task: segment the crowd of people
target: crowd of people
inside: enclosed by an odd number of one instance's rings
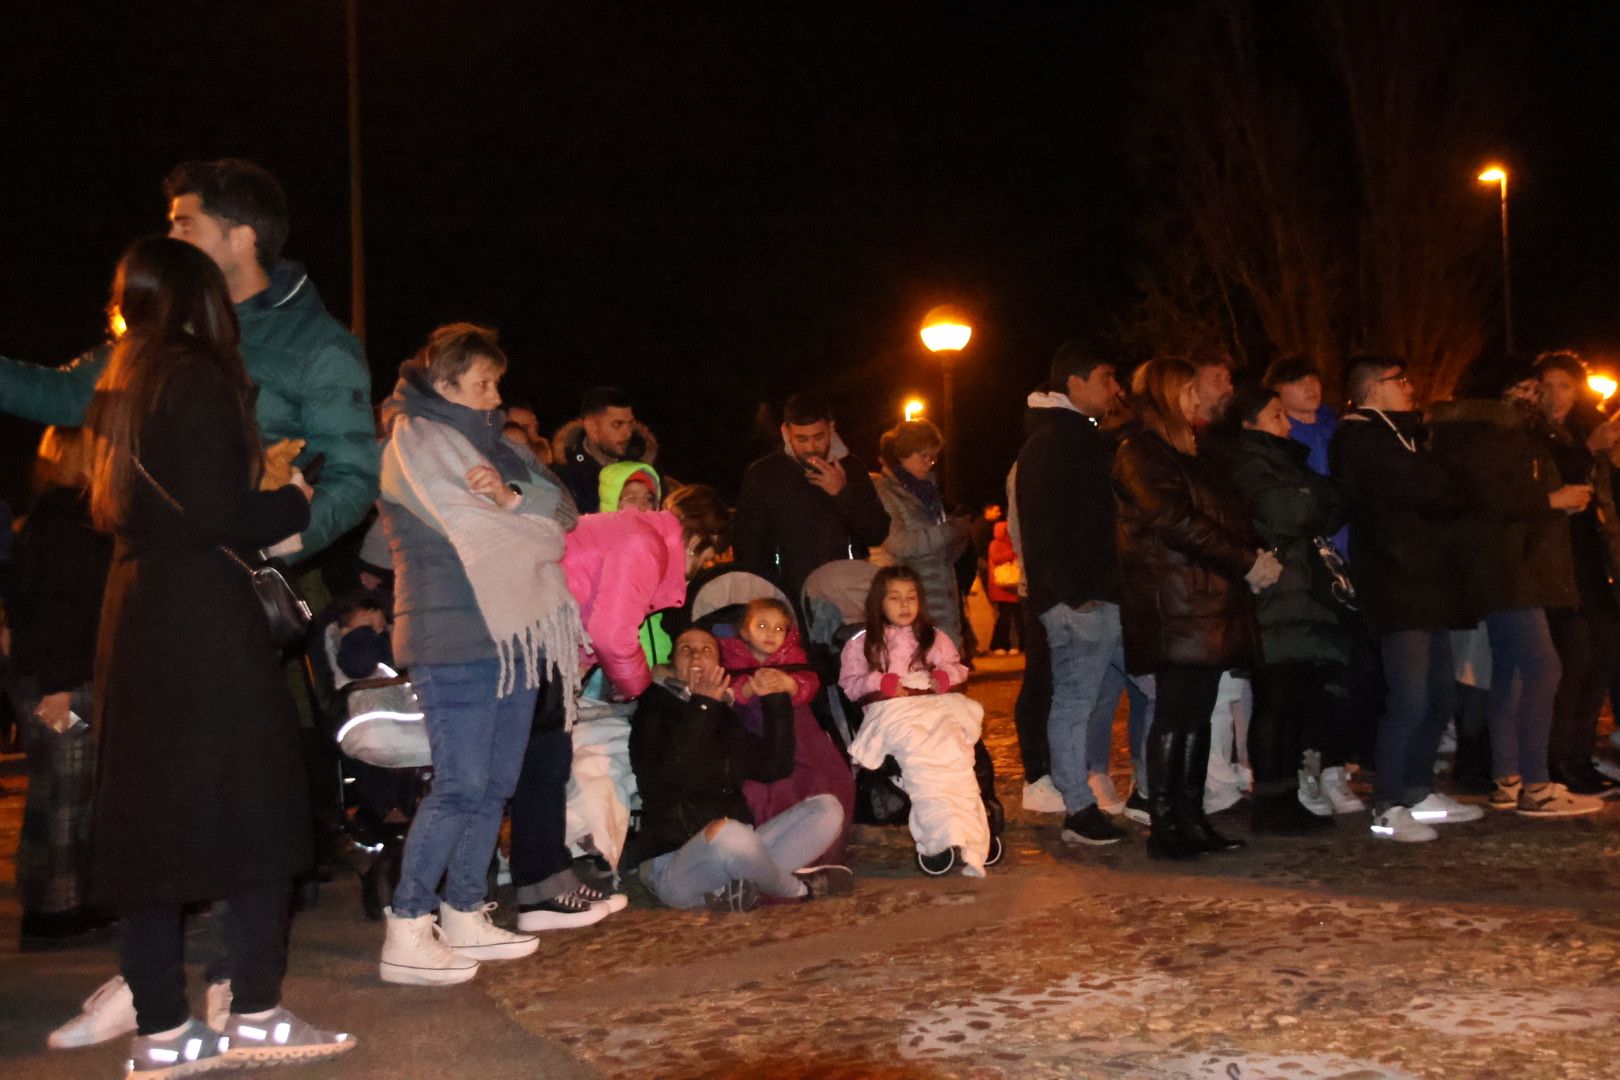
[[[880,439],[874,472],[842,440],[830,404],[806,392],[784,403],[780,445],[748,467],[733,509],[712,486],[673,482],[630,398],[612,387],[587,392],[578,418],[547,440],[532,403],[501,400],[507,358],[494,329],[462,322],[434,329],[375,413],[362,352],[283,253],[289,212],[275,178],[247,161],[181,164],[168,178],[170,235],[136,241],[115,268],[110,341],[59,369],[0,358],[0,411],[44,423],[33,492],[4,559],[8,694],[28,758],[29,792],[17,862],[25,947],[58,944],[118,920],[121,968],[50,1041],[65,1048],[133,1034],[128,1075],[153,1078],[340,1055],[358,1040],[302,1021],[280,999],[296,885],[320,863],[334,813],[404,833],[377,964],[383,982],[443,986],[536,951],[542,933],[587,927],[625,908],[632,875],[662,905],[729,912],[850,892],[845,846],[868,778],[891,785],[925,873],[981,877],[1001,859],[1001,809],[982,742],[984,709],[964,692],[977,647],[963,605],[976,576],[996,615],[986,654],[1026,656],[1015,713],[1027,813],[1057,815],[1062,842],[1113,845],[1138,821],[1154,859],[1190,859],[1244,848],[1210,817],[1247,795],[1253,835],[1310,833],[1362,812],[1376,840],[1422,842],[1491,808],[1549,819],[1597,813],[1616,786],[1594,757],[1600,713],[1620,673],[1620,531],[1613,478],[1620,423],[1603,415],[1576,355],[1482,355],[1448,399],[1421,411],[1399,357],[1355,356],[1346,364],[1346,412],[1325,403],[1322,374],[1298,357],[1240,374],[1225,355],[1149,359],[1122,386],[1116,361],[1065,343],[1027,404],[1027,437],[1007,478],[1006,502],[974,515],[948,506],[936,478],[944,440],[927,420],[902,422]],[[328,679],[410,696],[383,716],[420,723],[432,778],[352,760],[350,803],[323,788],[321,697],[298,680],[324,663]],[[302,656],[277,649],[259,593],[264,559],[281,559],[320,611]],[[188,1004],[183,949],[185,916],[212,903],[219,932],[201,1019]],[[733,571],[741,588],[723,617],[693,614],[692,597]],[[829,629],[810,609],[832,566],[852,612]],[[601,814],[576,808],[585,756],[612,781]],[[1122,798],[1110,768],[1122,694],[1133,777]],[[515,890],[515,918],[496,920],[493,882],[504,872]],[[1442,743],[1456,729],[1450,794],[1436,786]]]

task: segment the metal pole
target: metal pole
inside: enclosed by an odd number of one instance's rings
[[[360,127],[359,49],[358,40],[358,0],[346,0],[348,145],[351,270],[351,330],[364,346],[366,336],[366,312]]]
[[[1510,353],[1514,351],[1514,336],[1512,310],[1509,232],[1508,183],[1505,174],[1500,182],[1501,224],[1501,235],[1505,337],[1506,350]]]
[[[940,463],[943,493],[948,504],[954,505],[956,501],[955,481],[957,470],[954,466],[957,449],[954,440],[954,363],[958,354],[950,350],[940,352],[943,372],[943,407],[941,415],[941,432],[945,447]]]

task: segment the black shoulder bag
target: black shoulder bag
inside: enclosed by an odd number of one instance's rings
[[[277,649],[285,651],[304,643],[312,619],[312,611],[276,564],[268,562],[255,568],[251,566],[227,546],[220,543],[217,548],[248,575],[267,622],[272,642]],[[160,496],[184,518],[185,510],[146,469],[139,459],[131,457],[136,469]]]

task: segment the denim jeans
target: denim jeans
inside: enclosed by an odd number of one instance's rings
[[[572,735],[566,728],[566,704],[561,679],[547,678],[539,692],[533,725],[510,808],[510,844],[512,880],[519,905],[540,903],[577,889],[581,883],[572,870],[572,855],[566,843],[567,790],[573,759]]]
[[[1105,671],[1096,708],[1099,715],[1095,715],[1086,732],[1088,769],[1107,772],[1107,762],[1111,760],[1113,718],[1121,691],[1128,696],[1127,736],[1135,789],[1145,795],[1148,789],[1146,777],[1145,756],[1147,737],[1155,712],[1155,681],[1153,675],[1131,676],[1124,670],[1122,648]],[[1099,761],[1105,764],[1100,768],[1093,763]]]
[[[1492,656],[1489,718],[1493,777],[1500,778],[1520,776],[1527,785],[1548,782],[1548,751],[1553,723],[1554,705],[1562,672],[1543,608],[1495,611],[1484,618]]]
[[[444,900],[459,911],[474,911],[486,898],[488,868],[498,837],[505,804],[516,787],[534,714],[536,689],[519,687],[502,699],[496,696],[500,662],[490,659],[458,664],[414,665],[410,676],[424,710],[434,767],[433,787],[418,809],[405,842],[400,881],[393,898],[393,913],[411,919],[439,908],[438,883],[445,878]]]
[[[844,809],[834,795],[822,794],[804,800],[757,828],[726,818],[711,839],[701,830],[676,851],[666,853],[644,863],[639,871],[645,884],[663,903],[674,908],[694,908],[733,879],[752,881],[766,894],[783,899],[801,895],[801,882],[793,875],[833,843],[843,826]]]
[[[1089,786],[1089,773],[1108,770],[1108,752],[1117,693],[1110,702],[1102,703],[1110,666],[1123,667],[1122,632],[1118,605],[1094,601],[1082,609],[1059,603],[1039,616],[1046,631],[1052,670],[1052,700],[1048,722],[1052,781],[1062,795],[1069,815],[1095,805],[1095,797]]]
[[[1396,805],[1412,806],[1433,791],[1433,768],[1439,745],[1454,708],[1454,672],[1449,631],[1412,630],[1389,633],[1379,638],[1387,685],[1386,712],[1378,728],[1375,753],[1375,803],[1379,812]]]

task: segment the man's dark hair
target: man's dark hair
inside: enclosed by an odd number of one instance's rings
[[[1535,363],[1535,370],[1538,376],[1544,377],[1547,372],[1555,370],[1566,374],[1580,385],[1584,387],[1588,372],[1586,366],[1577,354],[1569,351],[1560,350],[1542,353],[1538,356]]]
[[[1407,362],[1397,357],[1380,355],[1359,355],[1351,358],[1347,367],[1345,379],[1347,392],[1352,403],[1357,406],[1362,405],[1370,395],[1373,385],[1391,368],[1405,372]]]
[[[1113,364],[1110,360],[1102,359],[1075,340],[1069,340],[1059,346],[1052,359],[1049,370],[1049,386],[1055,391],[1060,393],[1066,391],[1068,378],[1072,376],[1088,380],[1096,367]]]
[[[1273,389],[1313,376],[1320,379],[1320,373],[1314,363],[1307,357],[1296,355],[1277,359],[1272,362],[1265,371],[1262,381],[1265,386]]]
[[[1243,423],[1255,423],[1259,415],[1270,403],[1279,396],[1276,390],[1267,384],[1246,381],[1237,387],[1222,417],[1223,424],[1229,429],[1239,429]]]
[[[827,399],[813,392],[799,392],[789,398],[783,408],[783,423],[795,426],[804,426],[833,421],[832,409]]]
[[[169,201],[191,193],[198,196],[204,212],[233,226],[243,225],[253,228],[256,238],[256,258],[267,273],[280,258],[289,234],[289,213],[285,194],[276,178],[255,163],[242,159],[227,158],[214,161],[187,161],[176,166],[164,180],[164,191]]]
[[[633,408],[632,402],[628,394],[616,387],[601,386],[588,389],[582,397],[580,416],[585,417],[599,415],[612,408]]]
[[[1455,397],[1462,398],[1496,399],[1518,384],[1537,377],[1536,368],[1521,355],[1488,348],[1480,354],[1461,375],[1455,390]]]
[[[481,356],[504,372],[509,362],[499,343],[497,332],[492,328],[464,322],[444,325],[434,330],[412,361],[413,365],[425,369],[430,385],[444,383],[459,387],[459,380]]]

